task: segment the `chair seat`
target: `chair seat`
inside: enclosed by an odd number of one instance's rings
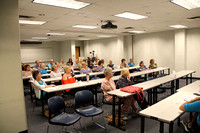
[[[72,114],[62,113],[58,115],[51,119],[50,120],[50,124],[58,125],[62,125],[69,126],[75,123],[81,118],[79,114]]]
[[[89,117],[98,115],[104,112],[103,111],[103,110],[92,105],[89,106],[81,108],[77,108],[76,111],[78,113],[86,117]]]

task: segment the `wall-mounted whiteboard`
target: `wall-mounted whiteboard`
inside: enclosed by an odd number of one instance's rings
[[[35,62],[37,60],[48,61],[53,58],[53,53],[52,48],[22,48],[21,51],[21,57],[22,63],[33,62]]]

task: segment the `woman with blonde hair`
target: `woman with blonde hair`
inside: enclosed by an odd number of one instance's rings
[[[112,69],[109,67],[105,68],[104,71],[105,79],[102,81],[101,88],[103,90],[104,96],[106,101],[112,103],[113,101],[113,99],[111,98],[114,98],[106,93],[113,90],[116,90],[116,86],[114,81],[112,79],[113,76]],[[132,111],[134,112],[138,112],[134,104],[135,102],[135,101],[132,96],[130,96],[124,99],[124,103],[122,107],[122,113],[121,111],[122,117],[123,120],[127,120],[127,117],[123,116],[123,112],[126,110],[127,110],[131,109],[129,108],[132,107]],[[115,101],[118,102],[119,99],[117,97]]]

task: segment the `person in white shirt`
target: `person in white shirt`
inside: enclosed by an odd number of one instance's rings
[[[56,78],[60,77],[61,79],[62,76],[60,72],[59,73],[58,69],[56,65],[53,65],[52,68],[52,70],[50,74],[50,78]],[[60,85],[60,80],[56,81],[51,83],[54,83],[56,85]]]
[[[39,99],[41,98],[41,89],[51,87],[55,87],[55,85],[48,85],[42,80],[40,71],[38,70],[34,70],[32,73],[34,79],[32,85],[34,89],[36,97]],[[46,94],[44,91],[43,94],[44,98]]]
[[[60,66],[59,62],[56,62],[56,67],[57,65],[58,72],[63,73],[64,73],[64,70],[62,66]]]

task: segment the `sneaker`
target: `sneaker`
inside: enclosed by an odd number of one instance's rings
[[[123,121],[127,121],[129,119],[125,116],[121,116]]]
[[[193,131],[190,125],[189,126],[189,122],[186,123],[182,120],[180,121],[183,126],[185,131],[189,133],[192,133]]]

